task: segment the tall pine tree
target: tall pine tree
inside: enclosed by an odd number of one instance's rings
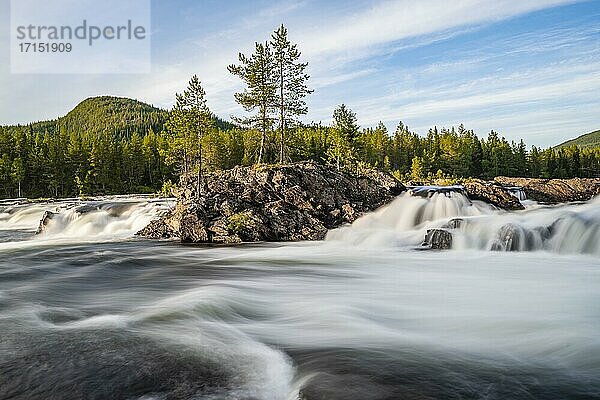
[[[272,129],[273,121],[272,115],[276,102],[276,93],[277,83],[275,79],[273,54],[270,45],[267,41],[266,43],[255,43],[255,51],[249,58],[240,52],[239,57],[240,65],[230,65],[228,68],[229,72],[239,77],[243,80],[247,87],[244,91],[235,94],[235,98],[238,103],[243,106],[246,111],[251,112],[257,109],[257,114],[247,118],[238,118],[237,121],[243,125],[254,128],[260,131],[261,135],[261,141],[259,149],[258,164],[263,161],[268,133]]]
[[[296,45],[291,43],[288,38],[287,29],[282,25],[272,34],[271,45],[273,49],[275,67],[274,72],[277,83],[277,96],[276,105],[279,112],[279,126],[280,140],[279,157],[282,164],[286,159],[285,155],[286,139],[286,130],[290,127],[294,125],[298,116],[306,114],[308,109],[304,98],[313,91],[308,88],[307,83],[309,76],[305,71],[308,63],[299,62],[301,54]]]
[[[176,94],[176,103],[167,122],[167,129],[174,133],[176,144],[175,148],[179,150],[179,155],[183,156],[184,166],[184,172],[190,172],[191,164],[195,163],[197,178],[197,191],[196,195],[199,196],[201,191],[202,171],[202,138],[211,131],[214,127],[212,115],[206,103],[205,92],[198,77],[194,75],[189,82],[188,87],[184,90],[183,94]]]

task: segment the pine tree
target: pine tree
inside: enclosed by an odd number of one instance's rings
[[[263,160],[265,153],[265,148],[269,132],[272,128],[273,122],[272,114],[275,108],[277,83],[275,79],[273,54],[270,45],[267,41],[266,43],[255,43],[255,51],[249,58],[240,52],[239,57],[240,65],[230,65],[228,68],[229,72],[239,77],[243,80],[247,87],[244,91],[235,94],[235,98],[238,103],[243,106],[246,111],[251,112],[257,109],[257,115],[248,118],[238,119],[236,120],[243,125],[257,129],[261,134],[261,141],[259,149],[258,161],[259,165]]]
[[[184,162],[184,171],[189,173],[191,163],[195,162],[197,178],[197,191],[196,195],[200,197],[202,176],[202,138],[214,128],[213,123],[212,115],[206,103],[205,92],[198,77],[194,75],[189,82],[187,89],[181,94],[176,94],[176,103],[167,122],[167,128],[175,134],[176,145],[181,151]]]
[[[360,127],[358,126],[356,114],[349,109],[345,104],[342,104],[336,108],[333,113],[333,121],[335,129],[339,131],[341,135],[351,142],[355,140],[358,135]]]
[[[274,72],[277,84],[277,96],[276,105],[279,112],[279,124],[280,140],[279,157],[282,164],[285,160],[285,153],[286,129],[294,125],[298,116],[306,114],[308,109],[304,98],[313,91],[308,88],[307,83],[309,76],[305,71],[308,63],[299,62],[301,54],[296,45],[291,43],[287,36],[287,29],[282,25],[272,34],[271,45],[273,49],[275,67]]]
[[[25,169],[24,164],[22,158],[16,158],[12,164],[11,175],[15,183],[17,183],[18,190],[17,195],[19,198],[22,196],[21,185],[23,180],[25,176]]]
[[[342,166],[346,166],[352,158],[352,149],[345,136],[344,137],[338,129],[331,129],[329,146],[326,153],[327,159],[335,165],[338,171],[340,170]]]
[[[424,163],[422,158],[420,157],[415,157],[412,159],[411,168],[411,178],[416,181],[418,181],[423,178],[424,174]]]

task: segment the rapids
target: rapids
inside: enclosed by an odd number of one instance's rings
[[[183,245],[168,241],[151,241],[133,237],[136,231],[174,205],[172,200],[129,198],[63,201],[47,204],[0,204],[0,399],[245,399],[249,400],[346,399],[600,399],[600,318],[599,199],[579,204],[547,206],[526,202],[526,210],[508,213],[455,192],[423,197],[403,195],[387,206],[329,234],[323,242],[246,244],[232,247]],[[453,230],[453,250],[421,251],[426,229],[440,228],[456,217],[463,222]],[[45,210],[57,212],[42,235],[33,235]],[[510,247],[501,247],[510,230]]]
[[[546,251],[558,253],[583,254],[600,254],[600,197],[586,203],[552,206],[544,206],[523,199],[528,208],[518,212],[504,212],[484,203],[470,200],[460,192],[448,193],[437,193],[428,198],[424,197],[412,196],[408,193],[400,196],[390,204],[360,218],[352,225],[333,230],[328,233],[327,240],[341,242],[363,247],[394,247],[407,248],[418,246],[422,241],[428,229],[437,228],[447,228],[447,224],[452,220],[459,220],[460,226],[456,229],[451,229],[453,236],[453,249],[469,249],[511,251]]]

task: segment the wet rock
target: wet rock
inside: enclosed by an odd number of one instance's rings
[[[96,211],[99,209],[98,205],[94,204],[84,204],[82,205],[76,205],[75,207],[75,211],[80,214],[86,214],[91,212]]]
[[[164,239],[173,237],[176,233],[171,227],[160,220],[152,221],[148,225],[137,233],[138,235],[149,238],[154,239]]]
[[[449,197],[451,193],[456,193],[465,194],[465,188],[459,185],[445,186],[438,186],[418,185],[416,186],[407,186],[407,189],[410,190],[413,195],[416,196],[428,198],[432,197],[435,194],[443,194]]]
[[[450,220],[445,224],[444,224],[442,228],[453,229],[458,229],[463,225],[464,221],[464,219],[462,218],[454,218]]]
[[[47,226],[50,221],[55,215],[55,213],[49,210],[45,211],[41,219],[35,234],[41,234],[45,232],[47,228]]]
[[[510,192],[500,184],[492,182],[488,182],[477,179],[473,179],[464,183],[465,190],[468,197],[472,200],[480,200],[488,203],[505,210],[522,210],[524,207],[517,198],[510,194]]]
[[[494,251],[519,251],[521,247],[522,237],[522,230],[517,226],[513,224],[509,224],[502,226],[498,233],[498,238],[493,242],[491,250]]]
[[[426,234],[425,239],[422,245],[428,247],[432,249],[443,250],[451,249],[452,245],[453,238],[452,234],[449,230],[438,228],[428,230]]]
[[[551,237],[552,234],[550,228],[540,227],[531,230],[515,224],[510,223],[502,226],[498,233],[498,237],[492,245],[491,251],[529,251],[537,249],[541,246],[544,241]]]
[[[303,162],[288,165],[239,167],[229,170],[208,174],[198,195],[195,177],[182,176],[176,208],[159,220],[153,222],[137,234],[153,238],[177,237],[184,242],[205,243],[237,243],[242,242],[319,240],[324,238],[328,230],[353,221],[366,212],[372,211],[388,202],[405,190],[404,186],[389,174],[371,170],[364,171],[361,175],[351,175],[311,162]]]
[[[506,186],[515,186],[522,187],[528,199],[544,203],[552,204],[579,201],[586,201],[599,194],[600,194],[600,179],[575,178],[571,179],[546,179],[524,178],[496,177],[495,181]]]

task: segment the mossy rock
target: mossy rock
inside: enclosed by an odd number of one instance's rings
[[[228,217],[227,229],[231,232],[235,233],[239,233],[246,229],[250,229],[253,225],[253,220],[252,213],[249,211],[242,212],[233,214]]]

